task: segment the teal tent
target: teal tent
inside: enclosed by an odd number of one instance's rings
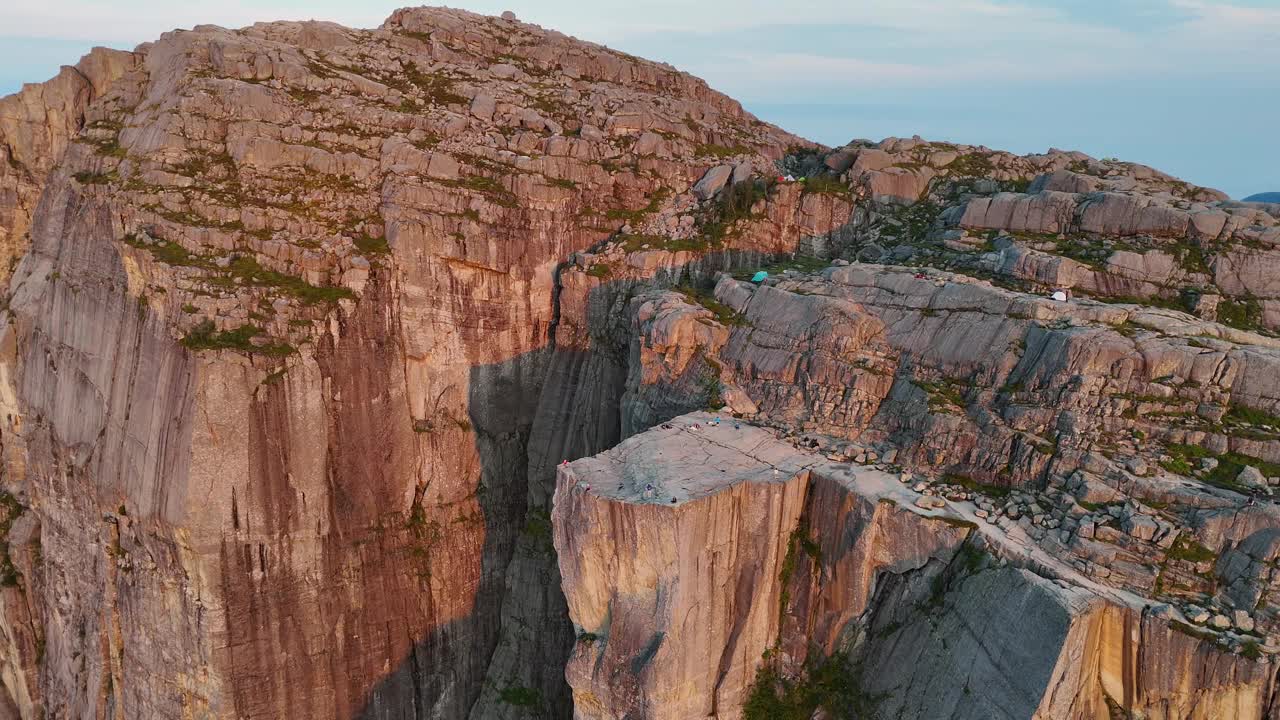
[[[762,270],[755,273],[753,277],[751,278],[751,282],[759,284],[768,278],[768,273]]]

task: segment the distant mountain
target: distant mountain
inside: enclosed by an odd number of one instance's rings
[[[1246,202],[1257,202],[1280,203],[1280,192],[1265,192],[1252,195],[1243,199]]]

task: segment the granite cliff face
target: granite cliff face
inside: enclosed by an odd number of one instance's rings
[[[762,122],[688,74],[517,21],[421,7],[397,11],[376,31],[310,22],[174,31],[131,52],[96,50],[52,80],[0,101],[0,266],[7,289],[0,353],[3,552],[0,557],[0,718],[656,718],[792,712],[930,717],[1279,717],[1275,668],[1280,512],[1249,497],[1280,481],[1279,208],[1228,199],[1141,166],[1061,152],[1026,157],[911,138],[823,149]],[[706,407],[728,409],[713,434],[688,430]]]
[[[1266,717],[1276,694],[1274,671],[1247,658],[1224,653],[1191,633],[1177,611],[1083,574],[1016,524],[987,523],[978,504],[921,494],[884,469],[832,460],[751,424],[715,421],[710,413],[694,413],[628,439],[611,451],[564,467],[556,495],[556,538],[571,615],[582,630],[568,669],[578,718],[611,718],[771,717],[807,716],[819,705],[823,716],[1108,718],[1111,706],[1149,717]],[[768,695],[776,674],[805,678],[779,698]]]
[[[451,717],[500,715],[502,690],[532,686],[552,709],[567,707],[563,680],[555,628],[532,633],[542,648],[498,644],[534,600],[507,596],[504,582],[526,514],[527,454],[556,318],[554,268],[570,254],[609,236],[620,218],[642,216],[665,192],[684,191],[705,169],[697,154],[758,147],[773,154],[797,140],[750,117],[733,101],[674,70],[508,20],[441,10],[399,11],[380,30],[356,31],[320,23],[263,24],[235,32],[209,26],[170,34],[131,53],[96,52],[46,85],[30,86],[3,106],[6,253],[22,257],[11,280],[5,336],[6,482],[17,509],[8,537],[13,573],[7,595],[7,702],[20,715],[156,717]]]

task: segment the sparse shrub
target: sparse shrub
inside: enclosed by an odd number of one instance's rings
[[[743,315],[717,300],[710,289],[685,284],[674,288],[686,297],[688,301],[700,305],[713,313],[717,321],[726,326],[741,326],[747,324]]]
[[[358,250],[365,254],[389,254],[391,251],[388,242],[385,237],[374,237],[367,235],[362,235],[352,240]]]
[[[722,159],[742,154],[751,151],[748,147],[738,144],[732,146],[728,146],[712,143],[700,143],[694,147],[696,157],[711,157]]]
[[[699,232],[715,247],[726,237],[733,225],[740,221],[750,219],[752,209],[756,203],[768,197],[776,182],[773,178],[755,178],[726,186],[715,198],[702,209],[698,224]]]
[[[287,344],[254,344],[253,339],[261,335],[262,331],[254,325],[243,325],[232,330],[218,331],[211,320],[205,319],[192,328],[181,341],[182,345],[191,350],[233,350],[241,352],[279,357],[291,354],[295,350]]]
[[[809,720],[820,707],[836,718],[851,718],[872,717],[883,697],[869,694],[859,686],[860,670],[851,665],[843,654],[837,654],[823,660],[808,663],[800,679],[785,679],[778,671],[771,659],[766,659],[758,669],[756,677],[743,708],[742,720]]]
[[[1262,308],[1257,299],[1250,297],[1243,297],[1239,298],[1223,298],[1217,307],[1218,322],[1244,330],[1257,331],[1261,329]]]
[[[988,176],[994,172],[994,167],[988,155],[975,152],[961,155],[945,168],[958,177],[964,177],[979,178]]]
[[[0,587],[14,587],[20,585],[22,576],[12,559],[8,536],[13,523],[25,510],[24,506],[20,503],[16,497],[6,491],[0,491]]]
[[[807,177],[802,187],[804,192],[833,195],[849,199],[852,195],[852,189],[835,174],[828,172],[824,172]]]
[[[505,703],[519,707],[537,707],[541,705],[541,697],[539,692],[535,689],[519,686],[513,686],[503,689],[500,693],[500,699]]]

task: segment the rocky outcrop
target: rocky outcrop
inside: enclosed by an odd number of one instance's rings
[[[841,712],[856,706],[877,716],[1095,718],[1116,708],[1163,717],[1266,717],[1277,689],[1274,670],[1249,658],[1225,654],[1190,633],[1179,612],[1093,581],[1035,547],[1019,527],[984,523],[974,503],[920,494],[884,470],[836,462],[789,444],[756,426],[703,413],[677,417],[598,456],[561,467],[556,493],[555,540],[578,642],[568,668],[578,718],[764,717],[775,672],[820,687],[774,699],[776,710]]]
[[[56,77],[46,82],[26,85],[20,92],[0,99],[0,281],[7,280],[18,260],[29,247],[32,217],[46,182],[73,138],[77,136],[85,122],[89,106],[107,93],[111,86],[135,66],[137,55],[97,47],[74,66],[64,66]]]
[[[872,653],[862,667],[892,668],[881,677],[860,680],[861,700],[889,694],[884,716],[940,710],[940,716],[1091,717],[1111,703],[1138,713],[1155,706],[1170,717],[1267,716],[1271,665],[1220,664],[1220,646],[1247,660],[1279,651],[1268,561],[1271,531],[1280,524],[1278,507],[1250,499],[1244,479],[1277,473],[1274,422],[1276,341],[1178,313],[1085,301],[1063,303],[952,274],[840,264],[819,273],[787,271],[758,285],[721,276],[713,297],[655,290],[632,301],[633,336],[623,424],[636,430],[667,422],[682,434],[713,433],[703,421],[667,419],[708,403],[774,428],[828,464],[856,462],[897,471],[914,492],[894,502],[927,509],[972,502],[962,519],[1016,539],[995,552],[1027,572],[1002,579],[1018,587],[957,584],[956,617],[914,621],[902,609],[917,607],[926,578],[883,587],[884,614],[877,621],[871,600],[815,600],[824,610],[850,603],[837,632],[812,637],[816,621],[809,615],[773,631],[779,642],[764,665],[793,678],[826,676],[804,660]],[[712,482],[728,460],[697,443],[695,471],[675,462],[687,450],[666,432],[653,431],[561,476],[562,485],[590,484],[586,499],[612,490],[616,477]],[[591,677],[569,675],[597,709],[584,717],[621,717],[636,706],[657,717],[672,703],[690,712],[664,688],[616,671],[615,658],[578,651]],[[567,557],[592,558],[573,535],[582,527],[608,527],[630,539],[638,526],[681,527],[680,521],[631,518],[616,507],[635,498],[609,498],[608,508],[561,517]],[[1012,673],[987,650],[1042,631],[1057,633],[1037,658],[1009,656],[1039,674]],[[1034,692],[1005,679],[980,681],[1008,688],[974,697],[962,691],[972,666],[1033,683]],[[1026,595],[1036,631],[983,604],[1011,593]],[[1121,639],[1105,661],[1076,662],[1103,638],[1125,637],[1142,627],[1140,649]],[[573,616],[577,583],[617,573],[594,566],[564,572]],[[803,526],[820,545],[817,518],[839,501],[814,500]],[[825,523],[833,537],[865,522],[842,517]],[[1065,576],[1093,593],[1082,600],[1056,586]],[[975,628],[989,628],[961,653],[956,644]],[[1190,684],[1180,667],[1209,667]],[[685,497],[676,492],[669,513],[683,512]],[[670,539],[673,548],[701,548],[699,543]],[[572,494],[563,496],[574,512],[586,512]],[[918,639],[894,634],[912,622]],[[1125,685],[1138,665],[1144,683]],[[834,571],[823,565],[814,575],[829,581]],[[956,656],[955,666],[930,659]],[[863,587],[850,579],[831,587]]]
[[[874,145],[861,140],[828,154],[818,178],[821,190],[842,192],[842,184],[866,205],[851,217],[831,254],[871,261],[902,261],[1002,278],[1020,288],[1036,291],[1068,289],[1111,301],[1139,300],[1151,304],[1183,309],[1248,330],[1276,331],[1276,290],[1262,277],[1274,263],[1280,238],[1279,213],[1267,204],[1234,202],[1218,191],[1199,188],[1145,166],[1055,150],[1039,155],[1017,156],[980,147],[891,138]],[[889,190],[909,176],[914,179],[908,190]]]
[[[671,293],[637,301],[638,334],[629,393],[634,424],[643,428],[662,416],[662,406],[691,386],[688,376],[712,366],[690,366],[705,355],[714,361],[713,381],[745,391],[761,414],[783,424],[853,440],[888,441],[903,448],[903,459],[962,472],[984,481],[1032,482],[1077,466],[1099,437],[1136,431],[1175,442],[1193,440],[1274,461],[1275,443],[1239,436],[1197,415],[1211,405],[1226,408],[1236,404],[1274,413],[1280,392],[1270,380],[1280,362],[1276,341],[1175,313],[1091,302],[1064,303],[1010,291],[955,275],[856,265],[832,268],[819,275],[792,274],[759,286],[724,277],[715,295],[728,311],[722,322],[701,304]],[[1214,335],[1233,343],[1214,344]]]

